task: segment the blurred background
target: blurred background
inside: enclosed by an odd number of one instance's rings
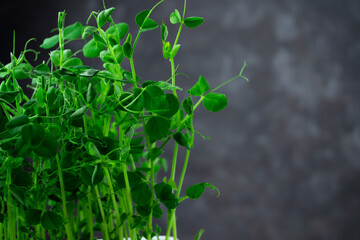
[[[213,140],[208,141],[197,136],[184,187],[200,182],[207,181],[219,187],[221,195],[218,199],[215,192],[208,190],[199,201],[187,200],[178,208],[178,230],[180,240],[190,240],[202,228],[206,229],[203,240],[231,239],[262,240],[360,239],[360,82],[357,78],[360,74],[360,1],[356,0],[271,0],[188,0],[187,16],[200,16],[205,18],[204,24],[193,30],[184,28],[179,42],[182,46],[175,60],[180,72],[188,74],[189,78],[178,76],[177,85],[185,88],[193,85],[202,74],[214,87],[238,74],[244,62],[248,64],[244,74],[250,79],[249,83],[239,79],[220,89],[229,99],[229,106],[220,113],[210,113],[203,109],[196,110],[195,129]],[[28,39],[34,37],[39,40],[30,44],[36,50],[44,38],[51,36],[50,30],[57,26],[57,11],[67,10],[67,25],[79,21],[84,24],[90,12],[103,9],[101,0],[65,0],[59,1],[37,0],[13,0],[2,2],[0,12],[1,31],[0,61],[5,64],[9,62],[9,54],[12,49],[13,28],[16,30],[16,49],[18,54]],[[142,34],[134,56],[137,73],[143,80],[163,80],[170,77],[170,67],[168,61],[162,58],[160,33],[156,30]],[[116,22],[128,22],[133,35],[137,32],[134,20],[136,13],[152,7],[157,1],[151,0],[107,0],[106,7],[117,7],[113,15]],[[151,15],[159,24],[163,18],[169,27],[169,39],[173,42],[177,27],[170,27],[169,16],[175,7],[182,13],[182,0],[167,0]],[[39,59],[45,59],[48,55],[43,53]]]

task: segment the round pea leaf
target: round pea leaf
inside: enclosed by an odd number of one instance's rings
[[[151,199],[152,195],[151,189],[150,188],[148,184],[144,182],[141,182],[133,187],[131,190],[131,194],[136,205],[143,206],[149,203]]]
[[[83,27],[81,23],[79,22],[77,22],[64,28],[64,39],[73,40],[81,36],[82,35]]]
[[[95,58],[99,56],[101,51],[102,51],[106,48],[104,46],[100,44],[96,44],[95,40],[93,39],[92,38],[89,42],[84,45],[83,49],[83,53],[85,57],[90,58]]]
[[[27,209],[25,213],[25,219],[27,223],[29,226],[33,226],[39,224],[41,220],[41,216],[42,212],[41,210],[33,209]]]
[[[224,94],[214,93],[208,93],[204,98],[203,104],[206,109],[212,112],[218,112],[225,108],[228,104],[228,101],[225,95]]]
[[[210,90],[210,87],[206,79],[202,76],[200,76],[198,80],[194,86],[190,89],[189,88],[188,93],[194,96],[202,96],[206,91]]]
[[[37,155],[50,158],[55,156],[58,152],[58,144],[57,140],[53,135],[49,133],[45,133],[44,139],[38,147],[34,149],[34,151]]]
[[[204,192],[206,188],[206,187],[210,187],[212,189],[217,191],[218,193],[218,197],[220,194],[219,189],[211,184],[206,182],[202,182],[202,183],[195,184],[189,187],[186,191],[186,195],[191,199],[196,199],[200,198],[200,197]]]
[[[203,18],[199,17],[189,17],[184,20],[184,24],[189,28],[194,28],[202,24],[204,20]]]
[[[145,126],[145,131],[147,135],[152,139],[150,140],[156,141],[154,140],[159,140],[168,136],[169,128],[170,130],[171,121],[162,117],[154,116],[149,119]]]
[[[49,49],[57,45],[59,41],[59,35],[58,34],[51,37],[44,39],[43,43],[39,46],[44,49]]]
[[[48,211],[44,212],[41,218],[41,222],[42,226],[46,229],[52,230],[60,228],[64,223],[63,218],[55,212],[47,210]]]

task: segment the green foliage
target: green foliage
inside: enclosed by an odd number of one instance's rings
[[[204,192],[207,186],[214,190],[217,190],[219,197],[220,193],[219,190],[214,186],[209,183],[205,182],[202,183],[199,183],[191,186],[186,190],[186,194],[189,198],[193,199],[197,199],[201,197],[201,196]]]
[[[186,25],[189,28],[195,28],[199,26],[203,23],[204,19],[200,17],[189,17],[184,20],[185,27]]]
[[[170,22],[173,24],[175,24],[181,22],[181,16],[178,10],[176,8],[175,10],[172,14],[171,12],[170,18]]]
[[[210,87],[208,83],[204,77],[202,76],[200,76],[198,81],[196,83],[192,88],[188,90],[188,93],[194,96],[201,96],[210,89]]]
[[[59,229],[64,223],[63,218],[55,212],[51,211],[48,210],[43,213],[41,217],[41,222],[42,226],[46,229],[51,230]]]
[[[222,110],[228,105],[228,101],[225,95],[224,94],[214,93],[210,93],[206,95],[205,94],[204,102],[203,100],[204,107],[208,110],[212,112],[217,112]]]
[[[184,199],[198,199],[207,187],[218,190],[209,183],[199,183],[188,188],[184,194],[182,188],[186,168],[197,131],[194,127],[195,110],[202,104],[210,112],[217,112],[225,108],[228,102],[224,94],[214,92],[238,77],[247,80],[242,74],[245,65],[237,76],[212,89],[203,75],[189,90],[177,85],[178,70],[175,66],[175,59],[181,48],[178,41],[183,25],[192,29],[203,23],[203,18],[185,16],[175,9],[161,25],[159,39],[162,43],[163,57],[169,60],[171,70],[167,80],[140,78],[135,70],[135,61],[142,60],[140,55],[134,54],[139,39],[145,31],[156,29],[160,25],[151,18],[156,7],[165,0],[161,0],[151,9],[136,14],[137,35],[133,37],[129,32],[129,25],[125,23],[115,23],[112,16],[116,8],[105,8],[98,12],[92,12],[88,20],[95,18],[94,26],[78,22],[65,26],[65,11],[58,14],[58,28],[54,35],[44,40],[40,46],[50,56],[48,60],[36,66],[28,59],[26,53],[33,50],[26,49],[17,56],[11,52],[11,62],[5,65],[0,63],[0,124],[0,203],[4,210],[0,215],[0,223],[6,223],[6,232],[0,225],[0,235],[5,234],[8,240],[23,239],[93,239],[95,231],[101,231],[104,240],[116,239],[122,240],[125,235],[134,240],[142,236],[149,239],[164,232],[157,226],[152,226],[153,218],[165,218],[169,221],[175,220],[176,209]],[[185,156],[182,175],[177,182],[174,175],[178,153],[183,151]],[[29,87],[34,93],[25,97],[24,90],[17,82],[24,79],[30,79]],[[175,144],[177,150],[173,152],[173,162],[168,161],[165,152],[169,144]],[[175,38],[169,38],[168,23],[178,24],[178,32]],[[83,65],[87,58],[94,58],[100,68]],[[67,44],[74,41],[80,42],[80,51],[72,50]],[[168,235],[175,224],[169,222],[166,230]],[[194,238],[200,239],[202,230]],[[167,208],[167,214],[163,214],[163,207]],[[162,179],[158,176],[168,175]],[[150,48],[153,43],[147,43]]]

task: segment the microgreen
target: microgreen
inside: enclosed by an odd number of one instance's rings
[[[178,42],[183,25],[191,29],[203,24],[203,17],[185,17],[186,0],[182,14],[176,9],[160,24],[151,18],[154,9],[165,0],[161,0],[151,9],[141,11],[134,17],[138,32],[135,38],[129,33],[129,25],[125,23],[114,23],[112,16],[116,10],[104,6],[104,10],[91,13],[85,27],[79,22],[65,25],[66,12],[58,13],[58,32],[43,41],[40,47],[49,54],[49,60],[36,66],[28,60],[28,52],[37,53],[27,48],[18,56],[11,52],[11,62],[5,65],[0,64],[0,124],[0,239],[12,240],[19,239],[43,240],[48,239],[94,239],[94,232],[101,231],[104,240],[128,238],[134,240],[142,237],[148,240],[161,234],[166,235],[166,240],[170,239],[170,234],[177,240],[176,209],[185,199],[199,199],[208,187],[219,192],[216,187],[207,182],[195,183],[184,192],[182,188],[196,133],[205,138],[194,127],[194,113],[201,104],[210,112],[219,112],[227,106],[228,100],[224,94],[217,92],[221,87],[238,78],[248,79],[242,75],[245,64],[238,75],[212,89],[204,76],[200,76],[190,89],[184,89],[176,84],[178,74],[174,59],[182,47]],[[135,65],[134,53],[139,38],[145,31],[159,31],[159,39],[162,43],[163,57],[168,60],[171,72],[168,80],[144,81],[136,74]],[[67,45],[72,41],[82,42],[82,55],[86,58],[96,58],[103,67],[99,69],[83,65],[83,58]],[[178,25],[178,31],[174,42],[168,41],[167,22]],[[32,97],[26,96],[18,81],[31,78]],[[163,157],[167,144],[175,145],[171,162]],[[153,223],[153,218],[168,219],[165,231]],[[182,167],[177,161],[180,150],[186,152]],[[167,174],[168,167],[172,171],[163,179],[158,179],[158,173]],[[176,168],[182,168],[181,176],[175,177]],[[129,61],[130,69],[124,68],[124,61]],[[181,90],[186,96],[182,99],[177,95]],[[88,25],[91,18],[95,19],[95,25]],[[203,229],[194,238],[200,239]]]

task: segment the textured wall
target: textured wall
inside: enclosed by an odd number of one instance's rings
[[[198,137],[187,174],[186,186],[201,181],[208,181],[221,188],[221,198],[209,190],[201,200],[195,201],[187,200],[179,209],[178,217],[181,240],[189,240],[201,227],[206,229],[204,240],[233,239],[261,240],[314,239],[360,239],[360,94],[359,71],[360,49],[359,33],[360,21],[360,2],[356,0],[305,0],[301,1],[283,0],[188,0],[188,14],[206,17],[204,24],[195,30],[185,29],[180,39],[181,51],[176,60],[180,65],[179,71],[187,73],[189,78],[179,77],[178,84],[182,86],[191,86],[202,73],[213,87],[237,74],[245,60],[249,63],[245,74],[252,81],[248,84],[241,80],[234,82],[220,90],[228,96],[230,103],[226,110],[215,115],[202,110],[198,111],[195,126],[200,132],[213,139],[209,142]],[[18,49],[22,47],[26,38],[35,37],[41,41],[56,24],[57,11],[67,9],[69,24],[80,19],[84,24],[89,11],[101,9],[100,0],[76,1],[14,1],[3,2],[0,10],[1,52],[0,62],[7,62],[11,45],[12,28],[17,29]],[[161,58],[160,39],[158,31],[142,34],[136,53],[135,60],[138,74],[145,80],[169,78],[169,64]],[[131,23],[134,32],[134,17],[136,13],[153,5],[155,1],[128,0],[124,1],[109,1],[106,5],[117,7],[118,20]],[[159,21],[167,18],[173,8],[182,9],[182,1],[168,0],[155,13],[154,18]]]

